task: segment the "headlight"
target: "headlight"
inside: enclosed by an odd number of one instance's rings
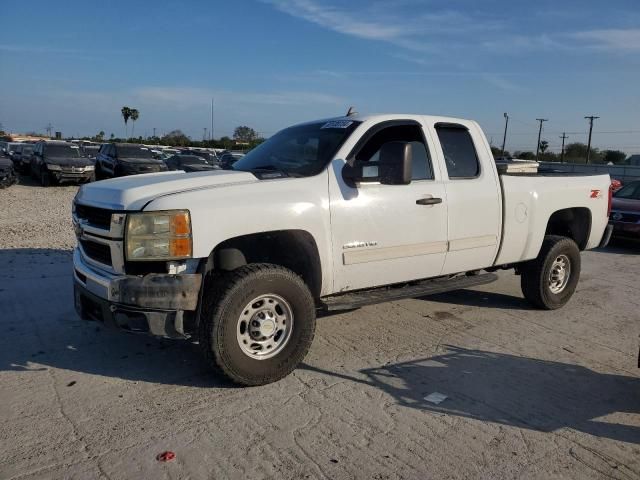
[[[174,210],[168,211],[136,213],[128,215],[125,238],[126,254],[126,259],[130,261],[153,260],[172,260],[188,258],[192,257],[192,240],[190,215],[187,210]]]
[[[95,170],[95,166],[93,165],[89,165],[91,166],[86,166],[84,170],[87,171],[93,171]]]
[[[59,171],[61,170],[61,166],[59,165],[51,164],[47,164],[48,171],[49,170],[55,171]]]

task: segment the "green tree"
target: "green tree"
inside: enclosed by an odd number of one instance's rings
[[[247,126],[238,126],[234,131],[233,138],[238,142],[243,142],[250,143],[258,138],[257,132],[253,129]]]
[[[139,111],[136,109],[134,108],[130,110],[130,117],[132,121],[132,128],[131,137],[135,136],[134,135],[135,122],[138,120],[139,116]]]
[[[587,145],[582,143],[577,142],[569,144],[565,147],[565,161],[568,163],[586,163],[587,151]],[[601,163],[602,159],[602,154],[596,148],[592,148],[591,151],[590,158],[592,163]]]
[[[501,149],[497,147],[491,145],[491,149],[494,159],[503,157],[509,157],[511,156],[509,152],[505,150],[504,155]]]
[[[123,106],[121,109],[121,114],[123,118],[125,126],[125,138],[127,138],[127,125],[128,121],[131,116],[131,109],[127,106]]]
[[[218,143],[218,144],[221,148],[228,149],[232,149],[234,145],[234,141],[229,137],[228,136],[224,136],[222,137],[221,137]]]
[[[602,152],[603,156],[603,163],[607,164],[610,163],[616,164],[620,164],[624,163],[626,159],[626,155],[624,152],[616,150],[606,150]]]
[[[190,138],[180,130],[177,129],[170,132],[161,138],[161,143],[166,145],[175,146],[190,146],[191,142]]]
[[[545,140],[541,140],[539,148],[540,148],[540,152],[543,154],[548,150],[549,146],[549,142]]]
[[[535,153],[530,151],[526,151],[522,152],[515,152],[514,157],[515,158],[523,160],[535,160]]]

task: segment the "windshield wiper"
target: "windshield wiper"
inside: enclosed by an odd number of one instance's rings
[[[262,165],[252,168],[248,169],[249,172],[275,172],[287,177],[291,175],[287,172],[274,165]]]

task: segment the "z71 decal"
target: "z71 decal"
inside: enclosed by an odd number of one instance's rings
[[[590,198],[595,199],[601,198],[601,190],[596,189],[592,189],[591,191]]]

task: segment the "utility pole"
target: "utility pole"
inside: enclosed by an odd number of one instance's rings
[[[535,119],[540,123],[539,128],[539,132],[537,144],[536,157],[536,161],[539,161],[539,153],[540,149],[541,135],[543,124],[545,122],[549,120],[547,119],[537,118],[539,119]]]
[[[508,113],[505,112],[504,114],[505,122],[505,127],[503,140],[502,149],[502,157],[504,157],[505,151],[506,142],[508,126],[509,118]]]
[[[565,149],[565,141],[568,137],[569,138],[566,134],[566,132],[563,132],[563,135],[558,138],[561,138],[562,140],[561,161],[561,163],[564,163]]]
[[[595,119],[599,119],[600,117],[591,115],[593,116],[588,116],[584,117],[584,118],[589,120],[590,124],[588,140],[587,155],[586,160],[586,164],[589,164],[590,160],[591,148],[592,136],[593,124]]]
[[[203,132],[203,142],[207,140],[207,127],[204,127]]]
[[[156,127],[153,127],[153,136],[155,139],[156,135]]]
[[[214,132],[214,100],[212,96],[211,103],[211,121],[210,136],[212,141],[214,140],[214,136],[213,138]]]

